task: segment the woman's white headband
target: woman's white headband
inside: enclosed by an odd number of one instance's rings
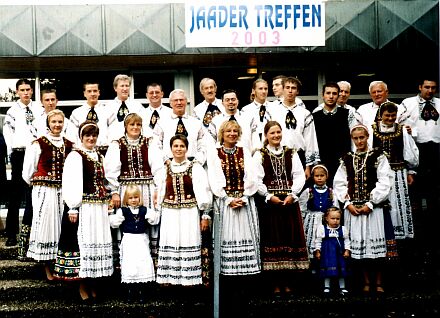
[[[84,129],[89,126],[93,126],[97,127],[98,126],[94,123],[88,123],[84,125],[81,129],[79,133],[80,137],[81,138],[82,138],[82,134]]]

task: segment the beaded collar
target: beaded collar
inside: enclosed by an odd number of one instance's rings
[[[142,139],[142,135],[141,134],[138,138],[134,139],[130,139],[127,135],[126,133],[125,135],[125,139],[128,145],[135,145],[139,144]]]
[[[275,147],[268,144],[266,147],[270,152],[276,155],[278,155],[282,153],[284,149],[283,148],[281,145],[279,147]]]
[[[92,149],[91,150],[86,148],[85,147],[81,145],[79,149],[88,154],[92,154],[96,153],[96,149],[95,147]]]
[[[184,159],[183,161],[179,163],[180,162],[177,162],[173,159],[170,164],[172,166],[179,167],[184,165],[187,164],[188,160],[189,159]]]
[[[227,148],[223,146],[222,147],[223,151],[227,154],[234,154],[236,152],[237,148],[235,145],[233,148]]]

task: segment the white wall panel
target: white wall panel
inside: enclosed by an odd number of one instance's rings
[[[36,32],[36,39],[37,55],[44,56],[60,56],[71,55],[75,56],[82,55],[103,55],[103,49],[102,37],[103,31],[102,23],[101,6],[97,5],[89,5],[87,6],[35,6]]]

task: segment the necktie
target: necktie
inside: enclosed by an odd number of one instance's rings
[[[376,113],[375,117],[374,122],[379,122],[381,121],[380,110],[380,105]]]
[[[181,134],[186,136],[187,138],[188,134],[188,133],[186,129],[182,120],[182,117],[180,116],[177,117],[179,118],[176,130],[176,133],[174,134]]]
[[[88,113],[86,119],[89,120],[94,121],[96,124],[99,120],[96,112],[93,107],[92,106]]]
[[[297,124],[296,119],[292,111],[290,110],[289,109],[286,115],[285,122],[287,130],[288,129],[296,129]]]
[[[425,105],[422,110],[421,114],[421,118],[426,121],[432,120],[437,121],[439,118],[439,114],[438,112],[432,104],[431,101],[427,100],[425,103]]]
[[[28,106],[26,106],[25,114],[26,118],[26,124],[28,125],[32,124],[32,122],[34,119],[33,113],[32,112]]]
[[[260,122],[264,122],[263,121],[265,114],[266,110],[266,106],[262,105],[261,104],[259,111]]]
[[[122,122],[125,118],[127,114],[128,116],[129,111],[127,105],[126,107],[125,101],[122,101],[121,105],[117,113],[117,118],[119,122]]]
[[[157,111],[158,110],[154,110],[150,119],[150,123],[149,126],[151,129],[155,129],[154,128],[156,124],[158,119],[159,119],[159,115]]]
[[[216,105],[209,104],[205,113],[203,120],[203,125],[206,127],[208,127],[212,120],[212,118],[221,113],[219,109]]]
[[[237,121],[235,117],[233,116],[235,115],[231,115],[229,119],[229,121],[233,121],[231,120],[236,121]]]

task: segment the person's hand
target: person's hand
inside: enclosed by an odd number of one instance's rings
[[[112,196],[111,201],[112,199],[112,204],[114,208],[119,208],[121,205],[121,201],[120,197],[118,193],[113,193]]]
[[[154,191],[152,199],[153,201],[153,205],[157,210],[158,198],[158,191]]]
[[[350,256],[350,251],[346,249],[345,250],[343,254],[344,259],[345,258],[349,258]]]
[[[405,127],[409,135],[413,134],[412,133],[412,129],[411,126],[407,125],[403,126]]]
[[[201,222],[201,230],[202,232],[208,230],[209,228],[209,220],[207,219],[202,219]]]
[[[282,204],[283,205],[289,205],[293,204],[294,200],[292,196],[293,195],[288,195],[284,200]]]
[[[69,219],[70,222],[72,223],[76,223],[78,220],[78,214],[76,213],[72,213],[68,215]]]
[[[362,208],[358,209],[357,209],[360,215],[361,214],[367,214],[371,213],[372,210],[366,205],[363,205]]]
[[[278,196],[273,195],[270,199],[270,203],[271,202],[274,204],[280,204],[280,205],[284,203]]]
[[[320,250],[317,250],[313,253],[315,254],[315,258],[318,260],[320,260],[321,256],[321,254]]]
[[[305,171],[304,169],[305,174],[305,178],[306,180],[310,178],[311,175],[311,171],[310,166],[306,166]]]
[[[351,204],[347,206],[347,209],[350,213],[351,214],[354,216],[358,216],[360,214],[357,208],[352,204]]]
[[[240,208],[246,205],[246,203],[240,198],[235,198],[230,202],[229,206],[233,209]]]
[[[407,176],[407,180],[408,186],[411,186],[414,182],[414,175],[412,174],[408,174]]]

